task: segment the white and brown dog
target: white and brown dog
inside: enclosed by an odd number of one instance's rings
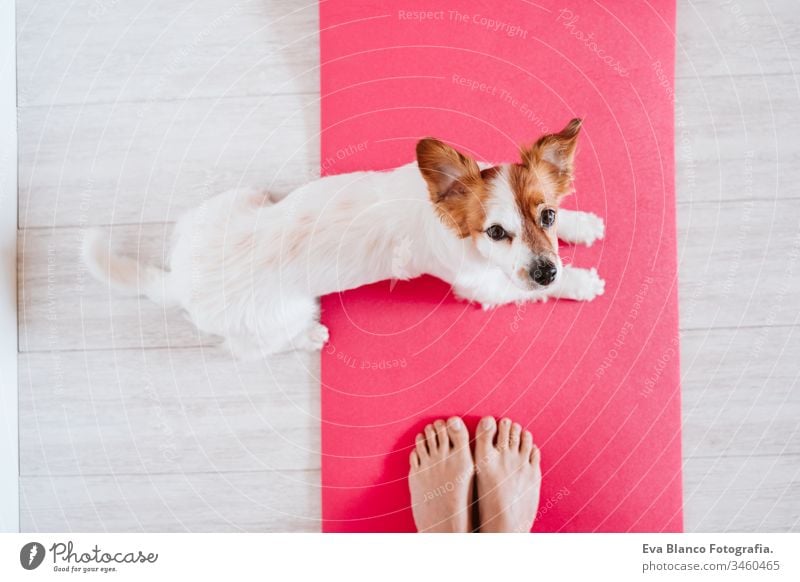
[[[237,190],[223,193],[185,214],[176,224],[168,270],[139,264],[136,260],[109,253],[109,244],[96,233],[86,238],[85,260],[94,276],[120,290],[144,295],[157,302],[181,306],[199,330],[223,336],[235,356],[252,358],[293,349],[319,350],[328,339],[328,330],[319,321],[318,297],[383,280],[431,275],[450,283],[456,295],[488,308],[508,303],[543,300],[549,297],[590,301],[604,292],[604,282],[595,271],[563,265],[558,254],[558,239],[589,245],[604,235],[604,224],[597,215],[559,209],[560,201],[573,191],[573,161],[581,120],[574,119],[559,133],[546,135],[521,152],[521,163],[481,167],[473,160],[435,139],[422,139],[417,146],[417,162],[386,172],[359,172],[321,178],[296,189],[278,203],[262,192]]]

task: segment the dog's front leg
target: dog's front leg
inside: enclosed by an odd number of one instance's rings
[[[564,266],[562,275],[559,280],[546,294],[550,297],[568,299],[579,301],[590,301],[603,294],[605,289],[605,281],[599,277],[596,269],[586,269]]]
[[[605,226],[603,220],[598,216],[592,213],[586,212],[561,209],[558,214],[557,234],[558,238],[566,242],[586,245],[591,246],[595,241],[603,238],[605,233]]]

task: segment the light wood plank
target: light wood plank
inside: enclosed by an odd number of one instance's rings
[[[795,0],[775,0],[720,2],[716,0],[689,0],[677,2],[677,60],[676,75],[681,76],[692,76],[786,73],[796,70],[800,60],[800,17]]]
[[[682,329],[768,325],[790,325],[798,323],[797,297],[800,292],[800,199],[766,202],[697,203],[678,207],[678,248],[680,297],[681,303],[680,316]]]
[[[22,109],[20,116],[20,226],[29,227],[172,221],[189,208],[218,193],[234,187],[256,186],[284,193],[319,175],[318,97],[298,95],[291,96],[157,102],[144,111],[138,103]]]
[[[18,241],[19,249],[19,351],[97,348],[149,347],[213,345],[220,339],[203,336],[176,309],[165,309],[142,298],[121,296],[93,279],[83,266],[80,256],[82,229],[61,229],[57,230],[22,230]],[[121,248],[143,259],[161,263],[172,225],[145,225],[113,228],[114,237]]]
[[[316,2],[275,1],[222,3],[212,0],[186,0],[148,3],[82,0],[72,2],[19,0],[17,14],[19,99],[20,106],[65,104],[112,103],[123,101],[153,102],[180,98],[261,95],[318,91],[318,13]]]
[[[797,531],[800,526],[800,457],[792,455],[761,457],[732,457],[713,459],[688,459],[684,466],[685,530],[689,532],[776,532]]]
[[[237,362],[219,350],[180,349],[176,350],[138,350],[27,354],[20,358],[21,475],[81,475],[131,473],[169,473],[302,469],[320,469],[318,356],[299,352],[250,363]]]
[[[296,471],[274,472],[255,471],[242,473],[224,473],[55,477],[22,477],[21,528],[23,532],[233,532],[237,531],[254,532],[320,531],[320,516],[319,473],[315,471]]]
[[[800,454],[800,359],[800,326],[690,331],[681,334],[682,402],[683,422],[683,458],[754,455]]]
[[[778,76],[712,77],[678,80],[675,113],[676,135],[676,190],[678,202],[682,204],[723,200],[756,200],[763,201],[787,198],[800,198],[800,141],[796,138],[800,130],[800,89],[791,74]]]
[[[318,472],[253,472],[249,473],[67,477],[22,477],[22,531],[316,531],[319,526]],[[717,460],[689,459],[685,466],[685,531],[793,531],[800,519],[800,482],[797,477],[800,458],[794,456],[730,457]]]

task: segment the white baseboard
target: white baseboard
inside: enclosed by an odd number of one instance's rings
[[[19,532],[19,470],[18,445],[17,322],[16,277],[17,251],[16,247],[17,231],[17,130],[16,89],[15,0],[0,0],[0,532]]]

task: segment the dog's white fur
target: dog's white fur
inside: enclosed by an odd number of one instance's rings
[[[95,277],[124,292],[142,294],[159,303],[180,306],[200,330],[224,337],[233,354],[241,358],[255,358],[292,349],[319,350],[328,339],[328,331],[319,321],[318,297],[387,279],[408,279],[429,273],[451,284],[456,295],[488,308],[512,302],[544,300],[549,297],[588,301],[603,293],[604,284],[595,271],[560,265],[557,282],[541,290],[524,289],[511,275],[527,257],[521,248],[517,257],[494,260],[491,248],[483,252],[470,237],[460,239],[435,211],[416,162],[388,172],[360,172],[321,178],[297,189],[278,203],[256,189],[224,192],[185,214],[175,226],[168,271],[111,253],[108,242],[96,232],[87,237],[84,247],[84,259]],[[558,237],[566,241],[590,245],[605,234],[603,221],[591,213],[563,210],[558,211]],[[487,211],[487,225],[503,214],[503,222],[514,224],[514,206],[497,198]]]

